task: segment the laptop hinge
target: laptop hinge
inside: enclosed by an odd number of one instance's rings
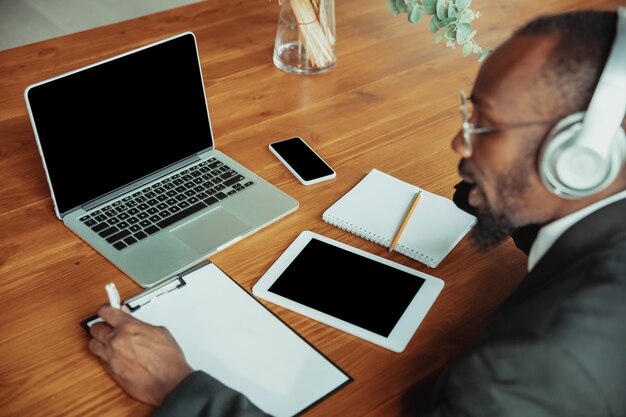
[[[199,156],[196,154],[149,175],[126,185],[90,201],[81,206],[85,210],[90,210],[106,202],[114,199],[135,189],[140,188],[146,184],[177,170],[185,166],[200,160]]]

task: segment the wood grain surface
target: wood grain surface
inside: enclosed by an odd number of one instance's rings
[[[446,287],[404,353],[397,354],[269,303],[264,304],[354,378],[354,382],[306,412],[306,416],[410,416],[427,405],[434,380],[441,368],[467,349],[486,319],[525,275],[526,259],[509,241],[488,254],[479,254],[464,239],[435,270],[324,223],[321,214],[374,167],[445,197],[452,197],[458,160],[449,147],[452,138],[459,128],[458,90],[470,90],[479,66],[474,57],[462,58],[460,49],[452,50],[434,44],[427,21],[409,26],[405,16],[393,17],[383,0],[337,0],[337,66],[331,73],[315,76],[298,76],[282,72],[273,66],[272,56],[278,9],[277,1],[212,0],[55,39],[0,52],[0,354],[0,416],[148,416],[153,408],[132,399],[117,387],[87,348],[88,337],[78,323],[106,302],[104,283],[115,281],[124,299],[142,289],[64,226],[55,213],[23,97],[24,89],[30,84],[190,29],[196,34],[217,147],[300,201],[300,210],[210,258],[248,291],[302,230],[310,230],[444,279]],[[623,1],[583,0],[475,0],[472,6],[483,14],[475,24],[479,44],[494,47],[507,38],[515,28],[537,15],[586,8],[612,9]],[[303,187],[267,149],[269,142],[293,136],[302,136],[338,172],[335,180]]]

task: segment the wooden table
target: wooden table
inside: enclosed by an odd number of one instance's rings
[[[393,18],[383,0],[337,0],[338,66],[328,74],[308,77],[283,73],[272,65],[272,54],[278,7],[277,2],[213,0],[80,33],[0,52],[0,329],[0,416],[146,416],[153,409],[126,396],[87,350],[88,337],[78,323],[106,301],[103,284],[115,280],[124,299],[140,291],[138,286],[70,231],[56,217],[23,98],[25,86],[189,29],[196,33],[217,147],[300,201],[300,210],[210,258],[248,291],[302,229],[308,229],[444,279],[447,286],[405,351],[397,354],[266,302],[270,309],[354,378],[353,382],[310,410],[306,416],[408,416],[427,405],[434,378],[444,365],[467,348],[481,325],[524,275],[526,258],[508,242],[487,255],[477,253],[465,238],[435,270],[322,222],[320,214],[374,167],[446,197],[452,197],[458,159],[450,149],[450,141],[459,128],[458,90],[470,90],[479,66],[475,59],[434,44],[426,21],[412,27],[404,17]],[[472,4],[483,13],[475,25],[481,45],[497,46],[513,29],[536,15],[583,8],[614,8],[622,1],[596,0],[509,1],[485,0]],[[306,187],[295,180],[267,149],[269,141],[301,135],[338,171],[336,180]]]

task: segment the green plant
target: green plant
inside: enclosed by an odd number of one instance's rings
[[[480,16],[480,12],[470,9],[471,0],[386,0],[390,10],[396,16],[402,13],[407,13],[409,22],[415,24],[419,22],[424,14],[431,16],[430,25],[430,32],[434,34],[439,32],[435,39],[435,43],[439,43],[445,38],[447,47],[454,48],[457,44],[462,46],[463,57],[473,53],[477,54],[479,62],[483,61],[491,51],[489,48],[480,47],[474,39],[476,32],[471,26],[471,22]]]

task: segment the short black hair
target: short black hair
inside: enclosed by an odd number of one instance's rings
[[[617,26],[617,12],[599,11],[586,10],[539,17],[529,22],[515,32],[513,36],[537,36],[550,35],[559,37],[550,56],[541,68],[546,81],[553,85],[559,96],[555,104],[561,112],[570,113],[585,110],[588,106],[608,57],[615,38]]]

